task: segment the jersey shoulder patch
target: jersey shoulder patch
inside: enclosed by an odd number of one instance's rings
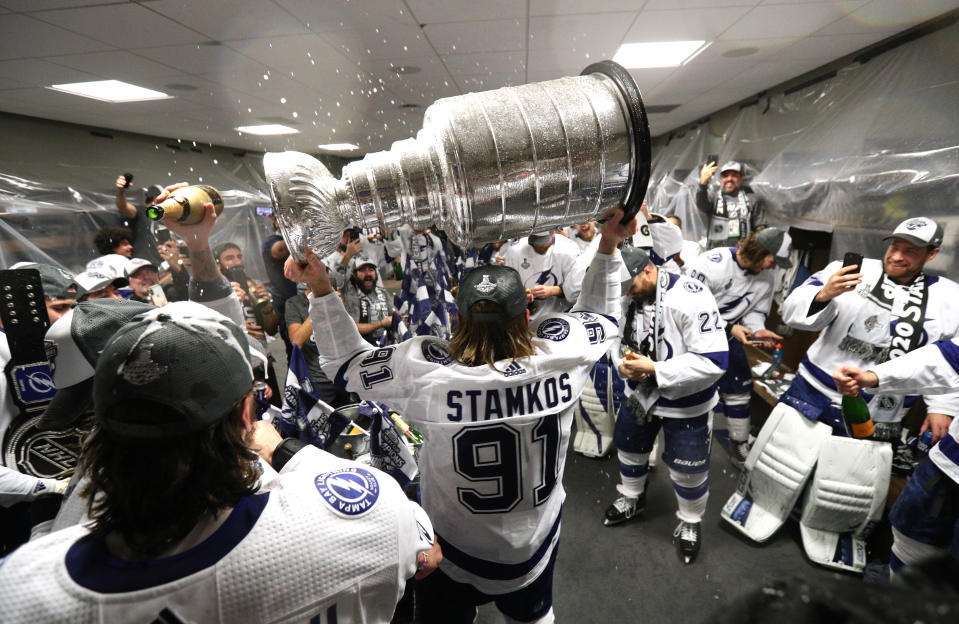
[[[703,289],[702,285],[694,281],[690,280],[683,281],[683,287],[687,292],[694,293],[700,293]]]
[[[548,318],[539,325],[536,333],[537,337],[557,342],[564,340],[568,337],[570,330],[569,322],[561,318]]]
[[[448,346],[444,341],[438,340],[424,340],[421,346],[423,356],[427,361],[446,366],[452,363],[452,359],[449,353]]]
[[[314,480],[315,487],[323,499],[332,509],[336,514],[346,517],[354,517],[362,515],[372,510],[380,495],[380,486],[375,476],[369,471],[361,467],[348,467],[320,474]]]

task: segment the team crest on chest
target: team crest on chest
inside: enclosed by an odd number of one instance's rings
[[[315,487],[323,499],[337,514],[350,517],[362,515],[371,510],[378,499],[380,487],[378,482],[371,472],[363,468],[357,467],[349,467],[318,475],[315,479]]]

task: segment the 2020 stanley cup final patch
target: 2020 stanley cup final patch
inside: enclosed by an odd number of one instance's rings
[[[378,482],[372,473],[365,469],[358,467],[349,467],[318,475],[315,479],[315,486],[322,497],[336,513],[345,516],[359,516],[371,510],[378,499],[380,491]]]

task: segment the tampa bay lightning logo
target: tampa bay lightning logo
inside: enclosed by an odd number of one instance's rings
[[[359,516],[371,510],[378,499],[380,487],[378,482],[371,472],[363,468],[357,467],[350,467],[318,475],[315,479],[315,486],[325,502],[338,514],[346,516]]]
[[[450,364],[452,360],[447,347],[443,342],[436,340],[427,340],[422,343],[422,352],[423,356],[427,361],[445,366]]]
[[[702,291],[702,286],[698,283],[691,281],[684,281],[683,288],[687,291],[691,293],[698,293]]]
[[[718,252],[714,252],[707,255],[707,259],[713,262],[718,263],[722,260],[722,254]]]
[[[550,318],[541,323],[537,329],[537,337],[559,342],[563,340],[569,335],[570,329],[569,323],[566,320],[558,318]]]

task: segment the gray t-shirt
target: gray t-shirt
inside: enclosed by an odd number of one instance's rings
[[[309,303],[305,293],[301,292],[286,300],[285,319],[288,326],[295,323],[302,324],[309,318]],[[323,383],[327,384],[331,383],[320,367],[318,357],[318,350],[312,333],[309,338],[303,345],[301,349],[312,379],[317,384]]]

